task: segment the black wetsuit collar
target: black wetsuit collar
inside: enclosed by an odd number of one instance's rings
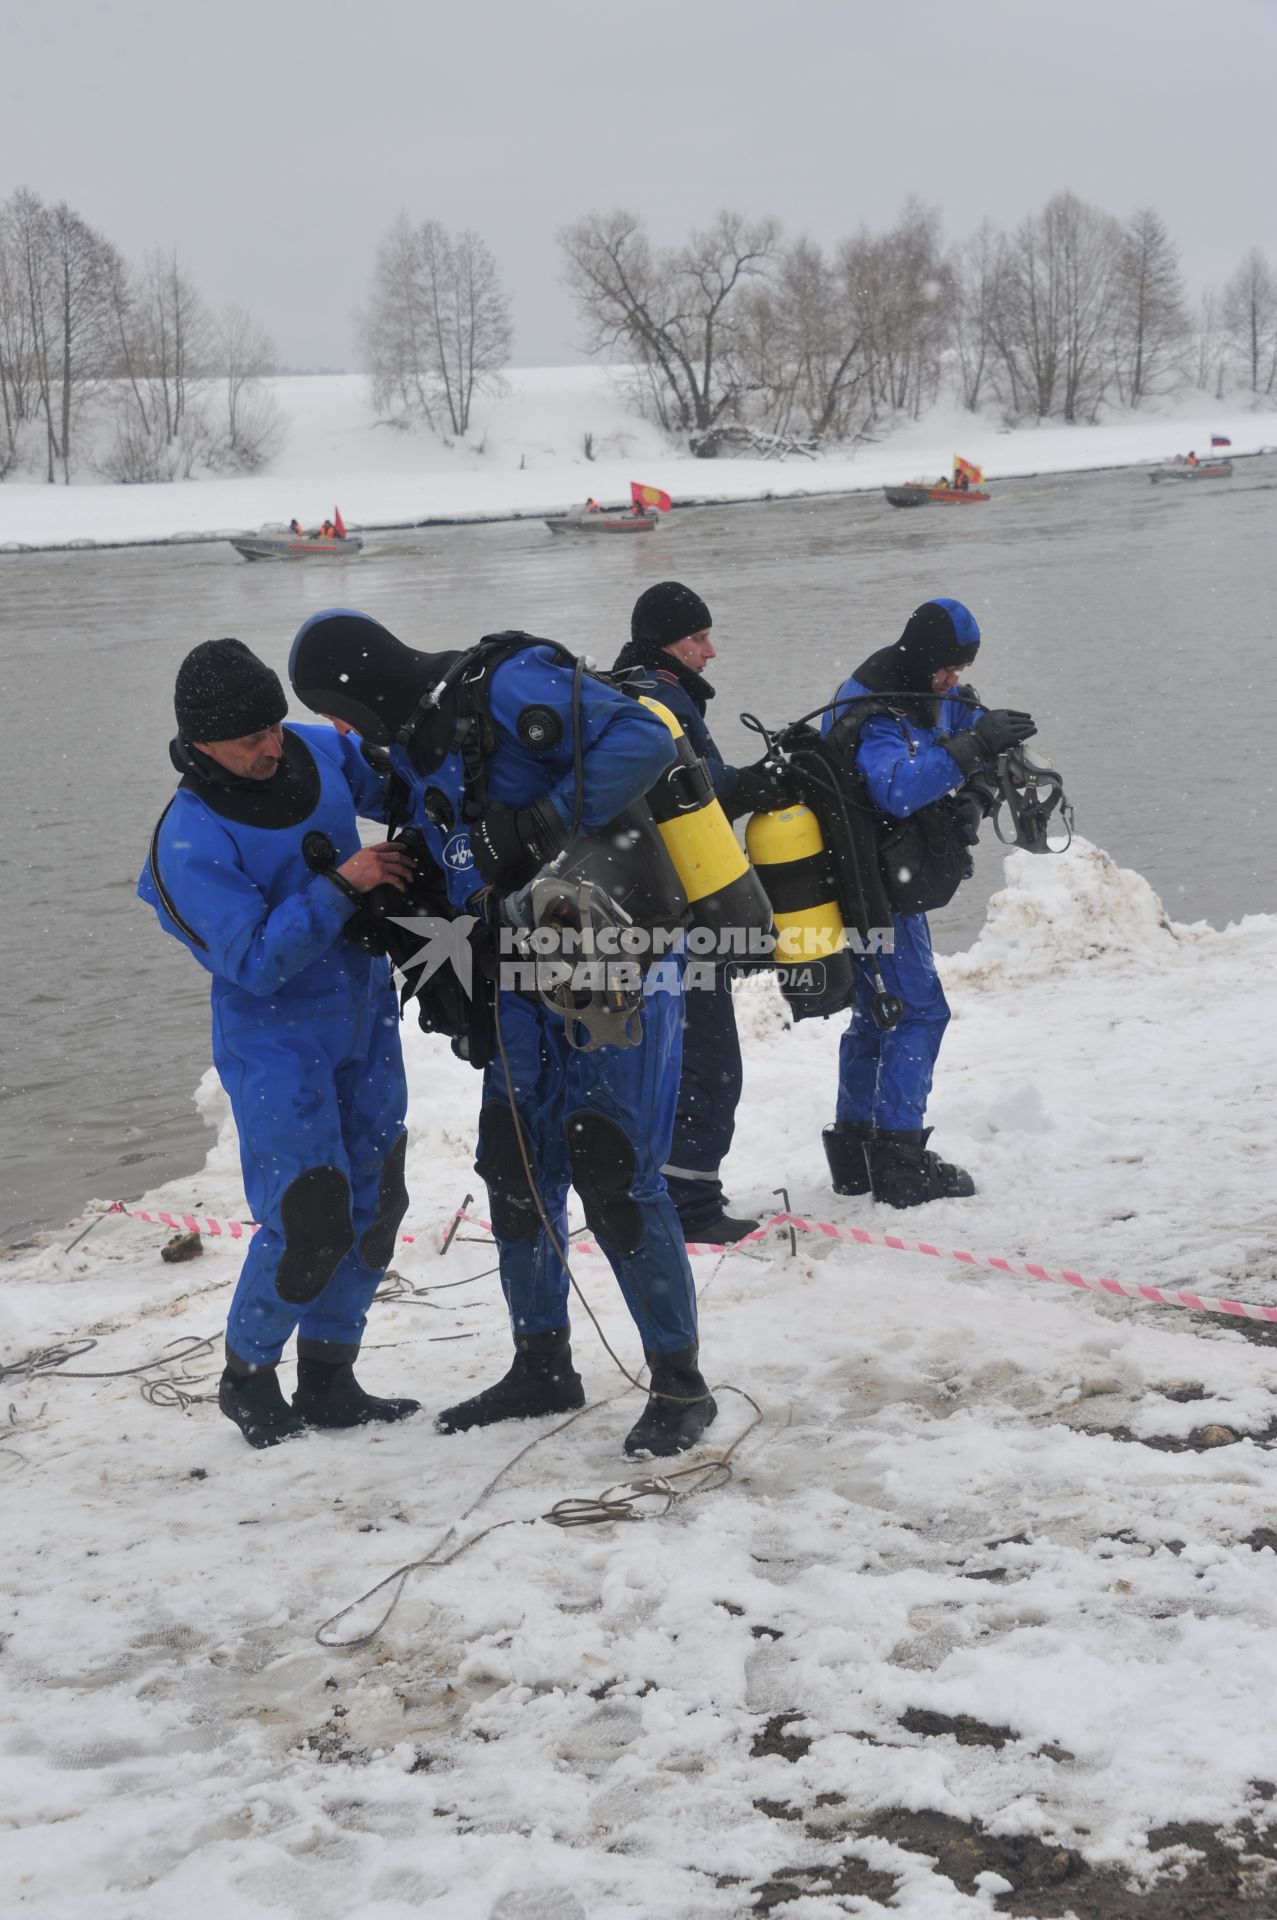
[[[632,638],[622,649],[615,663],[614,671],[619,672],[639,666],[650,671],[662,671],[672,675],[692,700],[700,715],[704,717],[708,703],[716,695],[716,689],[699,673],[687,666],[664,646],[653,641]]]
[[[313,812],[320,795],[320,775],[312,753],[301,738],[285,727],[283,734],[284,756],[268,781],[257,781],[234,775],[196,748],[175,738],[170,744],[170,759],[182,776],[180,787],[197,795],[215,814],[238,823],[275,830],[297,825]]]

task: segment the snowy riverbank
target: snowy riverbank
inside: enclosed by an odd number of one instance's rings
[[[752,1394],[764,1416],[736,1456],[733,1482],[645,1523],[562,1533],[537,1516],[625,1477],[623,1387],[580,1312],[576,1339],[592,1408],[562,1432],[537,1426],[444,1439],[419,1421],[251,1454],[211,1404],[146,1399],[137,1378],[8,1377],[0,1478],[7,1525],[0,1869],[10,1908],[65,1920],[245,1920],[290,1913],[311,1920],[711,1920],[779,1909],[787,1920],[824,1920],[833,1888],[864,1896],[856,1911],[946,1920],[969,1913],[1132,1915],[1122,1887],[1181,1870],[1207,1911],[1253,1913],[1179,1843],[1273,1818],[1275,1643],[1273,1332],[878,1249],[775,1238],[760,1249],[697,1261],[707,1372]],[[938,1144],[973,1170],[980,1194],[902,1217],[830,1195],[818,1135],[834,1093],[836,1029],[811,1022],[790,1032],[768,981],[742,990],[747,1093],[729,1174],[737,1205],[768,1213],[783,1184],[797,1213],[1118,1279],[1277,1303],[1269,1142],[1273,1025],[1256,1021],[1256,982],[1274,976],[1277,919],[1257,916],[1224,931],[1170,926],[1144,882],[1083,843],[1057,861],[1014,855],[980,940],[942,966],[954,1013],[933,1105]],[[362,1369],[371,1387],[416,1391],[431,1410],[500,1371],[507,1345],[490,1247],[463,1239],[440,1261],[434,1232],[476,1184],[471,1168],[478,1083],[444,1048],[407,1027],[412,1091],[409,1230],[395,1267],[421,1292],[376,1307]],[[215,1343],[186,1369],[206,1395],[240,1249],[215,1240],[195,1265],[162,1266],[155,1230],[116,1218],[0,1268],[0,1334],[7,1359],[87,1336],[98,1343],[67,1371],[136,1369],[192,1335]],[[509,1520],[446,1567],[414,1575],[385,1631],[357,1651],[323,1650],[312,1637],[322,1619],[431,1546],[463,1512],[462,1541]],[[200,1095],[223,1128],[205,1171],[141,1203],[240,1220],[245,1206],[220,1090]],[[582,1256],[579,1276],[614,1345],[632,1363],[637,1343],[603,1263]],[[751,1414],[727,1391],[713,1442],[727,1445]]]
[[[1156,464],[1192,447],[1206,452],[1212,432],[1228,437],[1237,457],[1277,445],[1277,416],[1190,393],[1165,412],[1117,416],[1100,427],[1041,426],[1005,431],[993,417],[937,410],[878,445],[783,462],[754,459],[699,460],[673,453],[657,429],[628,411],[607,368],[511,369],[502,394],[481,399],[470,440],[462,445],[377,424],[367,406],[367,382],[361,375],[297,377],[271,382],[287,429],[286,443],[267,471],[255,476],[132,487],[86,482],[54,488],[15,474],[0,485],[0,552],[77,545],[117,545],[217,537],[296,516],[313,525],[338,505],[351,529],[558,513],[590,494],[606,502],[628,502],[631,478],[662,487],[680,504],[859,491],[949,470],[955,450],[982,465],[991,484],[1029,474]],[[593,461],[584,456],[585,435],[592,435]],[[676,531],[677,515],[660,530]]]

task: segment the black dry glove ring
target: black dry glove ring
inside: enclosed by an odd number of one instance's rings
[[[964,775],[969,776],[989,757],[976,731],[973,727],[943,741],[944,747]]]
[[[362,909],[365,903],[365,895],[334,867],[327,867],[320,870],[320,877],[329,881],[354,904],[357,909]]]
[[[488,885],[505,892],[523,884],[560,851],[566,841],[566,834],[556,809],[547,796],[541,796],[524,809],[515,810],[496,801],[470,830],[471,846],[477,868]]]
[[[785,768],[780,764],[765,757],[757,763],[738,769],[736,782],[724,811],[734,820],[745,814],[772,810],[790,804],[793,796],[788,789]]]

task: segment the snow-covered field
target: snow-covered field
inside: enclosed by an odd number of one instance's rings
[[[614,375],[601,366],[510,370],[501,394],[481,398],[465,445],[376,423],[367,403],[367,381],[359,375],[283,378],[272,383],[287,430],[287,442],[268,470],[258,476],[127,487],[90,482],[57,488],[16,474],[0,485],[0,552],[17,547],[111,544],[222,535],[293,517],[314,525],[337,504],[351,529],[443,520],[557,513],[588,496],[628,505],[631,479],[663,487],[678,503],[841,492],[949,471],[955,450],[983,466],[991,483],[1018,475],[1160,462],[1193,447],[1204,453],[1213,432],[1230,438],[1237,456],[1277,445],[1277,416],[1192,393],[1164,413],[1116,416],[1103,426],[1000,429],[996,418],[939,409],[876,446],[781,462],[753,459],[703,461],[675,453],[657,429],[628,411]],[[593,461],[584,456],[584,435],[593,435]]]
[[[489,1247],[465,1238],[439,1259],[436,1231],[473,1189],[474,1076],[411,1027],[410,1219],[397,1269],[417,1291],[376,1307],[361,1371],[371,1387],[417,1392],[428,1415],[395,1429],[318,1436],[257,1456],[205,1400],[148,1399],[139,1385],[186,1372],[208,1394],[238,1252],[213,1239],[198,1264],[163,1266],[154,1229],[112,1218],[67,1252],[71,1231],[2,1269],[0,1336],[8,1359],[87,1336],[97,1342],[64,1372],[144,1371],[103,1380],[10,1373],[0,1472],[6,1518],[0,1862],[4,1909],[62,1920],[409,1920],[698,1920],[769,1912],[800,1920],[836,1914],[1262,1915],[1277,1910],[1274,1834],[1277,1518],[1272,1347],[1258,1329],[881,1249],[786,1241],[697,1262],[706,1372],[759,1404],[730,1481],[642,1521],[562,1532],[538,1516],[628,1477],[619,1447],[635,1406],[580,1312],[575,1340],[592,1403],[575,1421],[441,1438],[428,1413],[502,1370],[508,1343]],[[783,1184],[797,1213],[1123,1280],[1277,1303],[1271,1088],[1277,920],[1171,927],[1143,881],[1080,842],[1056,861],[1014,854],[980,940],[942,966],[954,1012],[933,1104],[938,1144],[976,1174],[979,1196],[901,1216],[829,1194],[818,1137],[834,1096],[836,1030],[814,1022],[790,1031],[768,981],[741,989],[748,1086],[730,1172],[735,1203],[769,1213]],[[322,1621],[440,1541],[455,1560],[413,1573],[385,1629],[347,1651],[315,1642]],[[200,1094],[224,1124],[205,1172],[142,1203],[239,1219],[245,1209],[219,1089]],[[605,1265],[582,1256],[578,1276],[614,1344],[633,1363],[637,1342]],[[715,1446],[734,1440],[754,1416],[743,1397],[723,1390]],[[212,1341],[185,1369],[155,1365],[171,1341]],[[350,1638],[374,1625],[387,1591],[326,1636]]]

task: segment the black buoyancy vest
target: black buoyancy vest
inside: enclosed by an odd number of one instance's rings
[[[974,866],[952,793],[946,794],[904,818],[890,814],[874,805],[856,761],[860,731],[870,717],[894,718],[904,733],[907,720],[913,719],[918,700],[907,695],[898,700],[862,701],[834,723],[825,739],[843,774],[854,810],[872,824],[876,868],[892,913],[904,915],[936,911],[950,903],[963,881],[973,876]]]

